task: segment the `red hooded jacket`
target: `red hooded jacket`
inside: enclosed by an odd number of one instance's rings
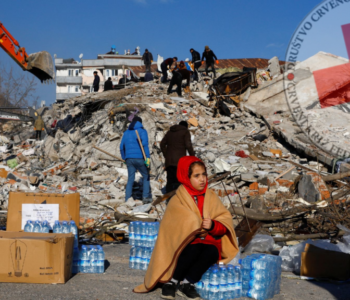
[[[207,190],[208,182],[203,190],[201,191],[196,190],[192,185],[188,176],[189,172],[189,168],[192,163],[197,162],[203,162],[195,156],[184,156],[178,161],[177,177],[179,181],[183,185],[194,200],[197,205],[203,219],[203,212],[204,198],[206,190]],[[221,238],[227,231],[226,227],[219,222],[212,219],[212,226],[208,233],[209,233],[204,239],[198,238],[194,239],[191,244],[197,244],[199,243],[213,245],[217,247],[219,254],[219,259],[221,259]]]

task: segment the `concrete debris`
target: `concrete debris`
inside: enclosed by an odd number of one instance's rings
[[[333,165],[332,160],[327,156],[314,157],[315,151],[309,151],[301,139],[296,138],[297,127],[289,112],[284,96],[280,62],[274,56],[266,70],[246,70],[223,73],[225,77],[215,82],[215,89],[209,85],[214,82],[213,78],[200,77],[199,81],[191,84],[191,89],[181,97],[167,96],[167,87],[155,81],[128,84],[124,89],[88,94],[54,104],[43,112],[47,133],[43,141],[33,141],[33,128],[25,123],[10,121],[1,126],[0,145],[0,209],[7,210],[9,192],[18,190],[57,193],[81,193],[81,215],[83,228],[91,228],[105,217],[121,223],[142,219],[161,219],[166,209],[165,195],[166,175],[164,171],[164,158],[160,150],[160,142],[171,126],[187,120],[195,154],[205,162],[211,182],[209,186],[215,190],[225,206],[232,211],[236,226],[242,216],[265,222],[264,233],[289,242],[287,233],[322,234],[329,231],[341,219],[344,225],[349,221],[344,215],[349,199],[345,184],[346,178],[330,181],[322,179],[336,168],[340,169],[348,164],[343,161]],[[125,202],[125,188],[128,178],[128,171],[119,151],[122,136],[134,114],[140,116],[149,138],[152,203],[142,203],[142,176],[136,173],[132,196]],[[320,109],[315,109],[310,117],[340,139],[349,138],[344,134],[350,131],[349,125],[330,126],[325,120],[329,120]],[[304,62],[296,75],[305,88],[311,76],[305,69],[327,56],[322,53]],[[243,90],[234,84],[236,78],[247,84]],[[328,211],[332,200],[341,211]],[[284,224],[282,237],[278,236],[281,232],[280,224]],[[287,216],[299,216],[287,220]]]

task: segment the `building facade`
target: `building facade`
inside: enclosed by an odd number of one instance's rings
[[[135,52],[132,54],[125,53],[124,55],[119,55],[112,46],[112,50],[106,54],[99,54],[96,59],[83,59],[79,62],[73,59],[64,59],[55,57],[56,77],[56,102],[62,102],[70,98],[86,94],[91,92],[94,79],[93,71],[97,71],[100,78],[100,87],[98,92],[102,92],[104,89],[104,82],[111,76],[114,85],[118,84],[120,79],[125,75],[129,78],[137,77],[133,71],[129,67],[143,65],[142,56],[140,55],[139,48],[136,48]]]

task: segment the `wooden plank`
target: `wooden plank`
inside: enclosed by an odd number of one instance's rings
[[[259,161],[259,158],[258,158],[253,154],[249,155],[248,156],[254,161]]]
[[[287,170],[279,175],[279,176],[274,179],[276,180],[282,177],[294,169],[295,169],[295,166],[293,166]]]
[[[239,245],[240,247],[244,247],[250,242],[257,232],[258,230],[262,225],[262,223],[256,220],[254,220],[247,218],[243,218],[241,222],[237,225],[235,229],[236,235],[238,237],[239,241]],[[251,232],[249,229],[250,226]],[[249,225],[248,227],[248,223],[249,221]]]

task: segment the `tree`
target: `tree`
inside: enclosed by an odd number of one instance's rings
[[[3,64],[0,63],[0,107],[28,107],[30,102],[32,103],[38,100],[38,97],[34,95],[37,85],[36,78],[32,75],[26,72],[19,71],[19,70],[15,72],[12,67],[7,69]],[[13,112],[19,113],[18,110]]]

